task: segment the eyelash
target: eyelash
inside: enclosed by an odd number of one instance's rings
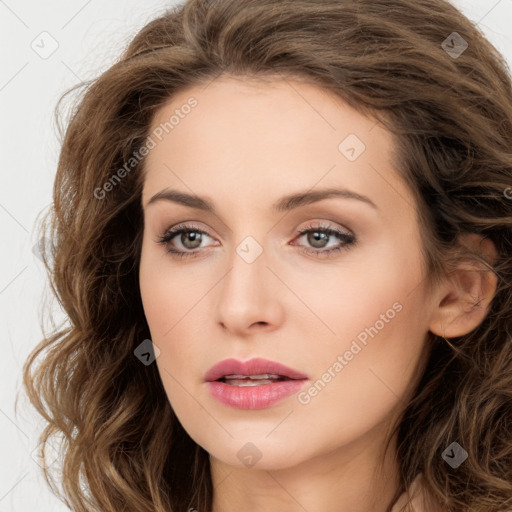
[[[297,232],[298,238],[310,232],[319,232],[331,236],[337,236],[345,242],[341,245],[332,249],[322,250],[303,248],[303,252],[307,254],[311,254],[322,257],[347,250],[356,243],[356,237],[325,224],[320,223],[317,225],[310,225]],[[173,238],[183,233],[194,232],[210,236],[206,232],[191,224],[185,224],[169,230],[162,236],[158,238],[157,242],[165,247],[167,252],[174,258],[180,259],[185,258],[195,257],[200,253],[199,249],[193,252],[177,250],[173,248],[169,245]]]

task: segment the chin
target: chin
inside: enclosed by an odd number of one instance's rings
[[[276,436],[275,443],[271,442],[263,436],[259,440],[255,436],[252,441],[248,441],[248,436],[245,436],[243,441],[234,440],[230,445],[223,448],[216,444],[213,450],[208,450],[212,458],[218,459],[227,465],[242,469],[273,470],[287,469],[295,466],[303,462],[305,455],[304,448],[297,448],[291,445],[287,446],[283,444],[283,440]]]

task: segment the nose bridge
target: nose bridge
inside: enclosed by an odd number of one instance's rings
[[[253,235],[247,235],[235,246],[230,259],[230,271],[227,277],[228,288],[231,293],[235,293],[241,297],[249,293],[254,299],[261,290],[265,278],[264,273],[269,271],[265,266],[268,262],[267,251],[262,244]]]
[[[268,226],[263,220],[262,212],[250,208],[247,203],[240,207],[235,226],[231,232],[232,238],[231,252],[229,260],[229,265],[232,269],[230,274],[233,274],[232,279],[236,276],[236,280],[250,280],[252,276],[259,275],[266,271],[265,264],[268,260],[267,256],[270,239],[273,233],[268,234]]]
[[[276,323],[279,308],[276,302],[277,297],[276,292],[273,288],[275,278],[268,268],[269,262],[268,240],[259,242],[254,235],[246,235],[233,249],[229,259],[229,272],[225,276],[221,285],[221,290],[217,305],[217,320],[226,327],[241,332],[254,323]]]

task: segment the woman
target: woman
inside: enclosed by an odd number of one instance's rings
[[[42,441],[59,432],[65,436],[61,497],[75,510],[138,511],[330,510],[358,512],[502,511],[512,507],[512,290],[510,286],[512,266],[512,85],[504,60],[471,22],[445,0],[310,0],[210,1],[190,0],[145,25],[117,63],[91,84],[74,111],[63,142],[51,211],[52,265],[48,265],[53,288],[70,319],[70,326],[49,334],[27,361],[23,379],[32,402],[48,422]],[[35,358],[44,351],[44,360],[35,368]]]

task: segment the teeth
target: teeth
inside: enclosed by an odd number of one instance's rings
[[[246,375],[232,374],[224,376],[221,380],[222,381],[229,384],[229,385],[245,387],[250,386],[255,386],[274,383],[274,382],[282,380],[287,380],[289,379],[280,375],[272,374]]]
[[[238,379],[236,380],[245,379],[260,380],[277,379],[282,378],[282,376],[274,374],[268,374],[250,375],[246,375],[230,374],[232,375],[228,375],[224,376],[224,379],[228,380],[229,379]]]
[[[277,381],[288,380],[288,378],[281,375],[273,374],[245,375],[235,374],[231,374],[225,376],[220,379],[221,382],[224,382],[230,385],[243,387],[250,386],[256,386],[260,385],[271,384]]]
[[[230,380],[226,380],[226,383],[233,386],[245,387],[258,386],[266,384],[271,384],[277,381],[275,380],[277,379],[260,379],[252,380],[250,379],[246,380],[242,380],[232,379]]]

